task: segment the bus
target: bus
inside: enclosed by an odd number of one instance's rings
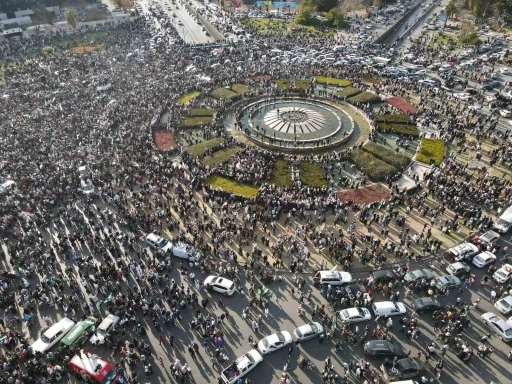
[[[112,365],[94,354],[81,350],[79,355],[76,355],[70,360],[69,367],[75,374],[79,378],[86,382],[90,382],[104,384],[112,384],[117,382],[120,377],[116,372]]]
[[[77,323],[61,341],[62,345],[70,347],[75,347],[82,346],[93,334],[96,328],[97,320],[96,318],[90,316],[84,320]]]

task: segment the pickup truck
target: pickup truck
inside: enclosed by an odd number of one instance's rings
[[[413,378],[422,375],[426,371],[426,367],[419,359],[415,358],[405,358],[392,363],[392,361],[382,364],[380,368],[382,372],[386,383],[388,383],[399,380],[403,380]]]

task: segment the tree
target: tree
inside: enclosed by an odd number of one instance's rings
[[[336,8],[338,4],[338,0],[313,0],[313,5],[315,9],[319,12],[327,12],[334,8]]]
[[[325,24],[329,26],[337,29],[341,29],[345,28],[348,24],[344,19],[343,15],[341,14],[337,8],[332,8],[325,16],[326,20]]]
[[[458,12],[458,8],[454,1],[455,0],[451,0],[446,6],[444,10],[445,12],[446,17],[444,25],[446,26],[446,24],[449,18],[456,18],[456,16]]]
[[[111,3],[116,7],[122,9],[129,8],[130,6],[130,1],[128,0],[111,0]]]
[[[311,7],[302,5],[300,12],[296,15],[295,19],[295,23],[301,25],[308,25],[311,23],[312,15],[312,11]]]
[[[53,12],[50,11],[46,9],[45,5],[41,3],[37,3],[33,9],[35,21],[39,24],[52,24],[54,16]]]
[[[78,21],[78,16],[75,11],[70,9],[71,10],[67,10],[65,14],[65,19],[68,25],[69,25],[73,28],[76,28]]]

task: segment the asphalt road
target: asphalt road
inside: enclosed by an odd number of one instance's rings
[[[140,0],[139,3],[146,13],[152,3],[160,4],[165,13],[169,15],[171,21],[178,33],[180,37],[185,43],[192,44],[203,44],[215,41],[211,36],[206,36],[202,29],[202,25],[195,22],[192,16],[188,14],[184,6],[184,3],[177,0],[175,4],[171,3],[171,1],[160,1],[154,2],[150,0]],[[177,17],[171,17],[174,12]]]
[[[292,284],[290,274],[284,273],[284,282],[267,285],[276,296],[271,301],[268,319],[260,308],[252,309],[247,320],[243,320],[241,316],[242,311],[248,304],[247,297],[239,293],[224,299],[224,304],[231,316],[220,328],[224,333],[224,349],[231,361],[250,349],[248,337],[252,335],[256,340],[278,331],[286,330],[292,333],[295,327],[302,325],[306,321],[298,315],[297,287],[295,294],[291,293]],[[211,365],[208,354],[214,351],[213,344],[207,345],[206,350],[201,347],[199,358],[193,359],[187,351],[187,347],[194,339],[201,345],[200,335],[188,329],[194,313],[193,309],[188,309],[181,313],[183,318],[176,327],[170,327],[160,332],[153,328],[144,319],[140,321],[149,329],[148,336],[141,338],[152,345],[155,371],[153,377],[143,381],[152,383],[173,382],[169,367],[178,358],[182,363],[187,362],[192,370],[194,383],[216,383],[221,371],[220,367]],[[303,342],[299,347],[294,349],[290,358],[285,348],[264,357],[264,361],[247,376],[256,383],[278,383],[285,364],[289,363],[288,371],[293,383],[322,383],[319,373],[323,368],[325,359],[330,355],[337,372],[343,374],[342,362],[352,360],[359,361],[363,358],[362,347],[344,344],[342,353],[334,354],[332,342],[321,344],[318,339]],[[445,368],[440,381],[444,384],[458,383],[465,381],[480,383],[509,383],[510,366],[506,356],[511,347],[495,337],[491,342],[496,351],[490,358],[482,359],[475,354],[469,365],[464,365],[450,350],[444,358]],[[461,299],[467,302],[473,302],[479,297],[483,298],[478,309],[470,313],[472,323],[462,336],[476,351],[480,337],[488,331],[479,319],[482,312],[496,311],[488,299],[490,295],[489,287],[476,284],[470,289],[465,289]],[[403,348],[414,356],[433,338],[432,319],[425,314],[421,323],[422,335],[416,340],[408,341],[400,334],[397,318],[394,322],[394,335]],[[206,312],[218,316],[225,310],[219,306],[218,300],[223,297],[215,293],[211,295],[202,290],[198,294],[211,300]],[[312,278],[309,274],[304,276],[308,284],[304,291],[312,291],[311,304],[324,304],[325,300],[318,290],[311,285]],[[104,347],[98,347],[93,350],[100,356],[113,363],[120,360],[121,354]],[[315,364],[317,370],[305,371],[297,367],[297,360],[302,353]],[[249,321],[261,314],[264,321],[258,334],[252,331]],[[186,287],[189,283],[188,277],[180,275],[176,270],[169,275],[179,283],[183,281]],[[457,292],[451,292],[447,298],[440,299],[446,304],[455,304]],[[48,313],[55,320],[62,317],[62,309]],[[168,342],[170,334],[175,335],[175,348],[171,348]],[[483,271],[473,268],[479,282],[483,275]],[[373,366],[378,367],[382,361],[376,360],[368,360]],[[312,305],[304,305],[309,320]],[[161,333],[167,340],[160,346],[158,339]],[[39,315],[39,323],[43,326],[42,316],[49,311],[42,311]],[[379,294],[376,294],[374,301],[387,300]],[[132,275],[127,278],[131,286],[136,283]],[[368,276],[355,273],[353,278],[358,279]],[[71,261],[60,260],[62,264],[73,265]],[[198,270],[194,270],[196,277],[203,278]],[[242,277],[245,287],[244,291],[248,293],[248,285]],[[363,381],[352,377],[351,382],[358,383]],[[410,300],[406,298],[405,303],[410,311]],[[313,261],[318,264],[321,256],[316,256]],[[163,361],[163,366],[157,361],[160,356]],[[31,281],[35,285],[38,279],[34,277]],[[502,246],[511,244],[502,240]],[[38,338],[36,334],[31,334],[32,339]],[[144,375],[139,366],[139,376]],[[78,267],[74,265],[76,278]],[[122,338],[130,340],[133,335]],[[400,292],[403,297],[404,290],[402,287]],[[126,331],[131,334],[131,326]],[[373,319],[370,325],[375,326]],[[196,290],[191,284],[190,289]],[[441,344],[437,342],[438,349]],[[175,260],[177,266],[179,260]]]

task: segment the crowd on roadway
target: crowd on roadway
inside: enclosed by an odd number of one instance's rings
[[[1,278],[2,329],[5,334],[1,375],[4,382],[49,382],[68,372],[52,369],[56,365],[63,367],[81,350],[61,347],[55,352],[30,354],[29,348],[37,314],[59,312],[76,321],[92,315],[99,319],[106,310],[119,316],[121,327],[104,342],[114,350],[116,372],[135,384],[140,381],[137,372],[152,376],[151,346],[138,338],[151,330],[163,342],[173,344],[172,328],[179,322],[190,321],[202,346],[194,341],[187,347],[192,359],[205,350],[214,366],[225,360],[221,347],[224,342],[222,323],[230,318],[229,309],[214,309],[190,265],[157,251],[150,252],[142,240],[147,233],[174,232],[175,240],[188,243],[212,258],[212,270],[226,264],[239,265],[281,266],[290,257],[292,271],[308,268],[311,256],[306,247],[310,243],[351,271],[355,254],[362,263],[379,263],[396,258],[411,261],[438,251],[442,242],[432,237],[431,227],[439,224],[445,233],[463,224],[481,230],[491,226],[493,220],[473,205],[476,200],[490,205],[493,198],[510,194],[510,181],[481,173],[474,191],[460,186],[471,178],[452,158],[428,174],[422,181],[426,189],[413,196],[395,189],[390,200],[361,206],[341,201],[331,186],[316,188],[299,185],[281,187],[268,184],[275,154],[239,144],[242,149],[230,161],[209,170],[179,147],[174,153],[182,159],[172,168],[168,156],[156,150],[150,130],[164,109],[169,111],[171,127],[185,115],[188,107],[177,105],[176,98],[192,88],[204,92],[262,74],[277,78],[308,78],[325,73],[352,80],[356,86],[365,87],[361,79],[374,70],[351,67],[337,69],[293,63],[285,65],[263,57],[271,48],[290,49],[297,45],[310,49],[340,44],[326,37],[269,36],[222,48],[222,66],[212,71],[212,66],[220,60],[209,49],[180,45],[143,50],[153,33],[143,18],[109,31],[108,45],[85,56],[63,51],[23,59],[25,51],[42,47],[45,41],[37,36],[25,43],[7,41],[0,48],[12,65],[6,70],[3,102],[0,106],[2,159],[2,179],[13,180],[16,186],[3,192],[0,208],[2,245],[7,249]],[[202,184],[209,175],[219,170],[233,179],[262,186],[257,198],[250,203]],[[302,157],[320,163],[323,170],[345,167],[347,150],[324,155]],[[221,101],[213,125],[207,128],[207,136],[228,136],[222,127],[231,103]],[[410,227],[410,219],[399,212],[402,208],[432,220],[421,232]],[[346,374],[368,375],[368,380],[379,380],[364,364],[349,362]],[[491,154],[498,162],[509,161],[508,140],[501,138],[500,150]],[[390,79],[377,86],[368,86],[382,93],[393,92],[400,84]],[[440,219],[447,207],[456,210],[465,221]],[[172,366],[175,376],[191,374],[187,365],[178,361]],[[253,93],[273,92],[269,81],[254,83]],[[454,118],[458,110],[438,109],[436,119]],[[396,242],[387,236],[391,222],[402,228]],[[282,218],[291,231],[272,240]],[[440,329],[449,331],[462,315],[452,315]],[[363,45],[360,55],[378,55],[381,49]],[[321,226],[331,214],[343,229],[335,231],[332,225]],[[384,241],[371,234],[373,222],[379,225]],[[265,321],[250,306],[250,321]],[[481,117],[482,135],[493,122]],[[358,223],[347,220],[350,212],[358,212]],[[430,195],[440,201],[434,207],[426,202]],[[418,242],[422,244],[422,255],[411,249]],[[414,118],[428,117],[431,112],[422,111]],[[246,281],[249,288],[256,289],[258,283]],[[174,272],[180,273],[181,281],[174,280]],[[101,36],[93,44],[101,45]]]

